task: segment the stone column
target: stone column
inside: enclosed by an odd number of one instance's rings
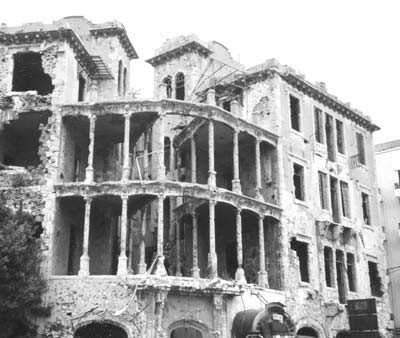
[[[263,198],[261,194],[261,186],[262,188],[261,181],[261,169],[260,150],[260,139],[258,138],[256,138],[255,145],[255,151],[256,171],[256,190],[255,188],[256,194],[256,198],[260,200],[263,200]]]
[[[237,255],[238,267],[235,274],[235,280],[246,283],[245,272],[244,274],[243,265],[243,259],[242,238],[242,228],[241,209],[237,207],[236,214],[236,233],[237,251]]]
[[[344,289],[346,300],[346,302],[349,296],[349,282],[348,277],[347,260],[347,254],[344,250],[343,253],[343,265],[344,283]]]
[[[126,195],[122,195],[121,197],[122,201],[121,223],[121,227],[120,250],[120,254],[118,260],[118,264],[117,275],[126,275],[127,273],[127,266],[126,243],[127,230],[128,220],[128,196]]]
[[[238,117],[240,116],[240,105],[238,101],[236,100],[232,100],[230,103],[230,110],[232,114]]]
[[[88,161],[88,165],[86,169],[86,172],[85,183],[93,183],[94,173],[93,161],[94,153],[94,148],[95,130],[95,126],[96,116],[92,114],[89,118],[89,148]]]
[[[215,94],[215,90],[213,89],[209,89],[207,92],[207,104],[212,105],[216,105]]]
[[[147,205],[145,205],[142,210],[141,215],[141,231],[140,252],[140,261],[138,267],[138,273],[141,274],[145,274],[147,269],[145,261],[145,238],[147,222]]]
[[[334,246],[332,249],[332,265],[331,270],[332,274],[332,287],[338,288],[336,266],[336,249]]]
[[[165,196],[163,194],[159,194],[161,195],[158,195],[158,216],[157,239],[157,261],[154,273],[156,275],[162,276],[166,276],[167,274],[164,264],[164,260],[165,258],[163,254],[163,247],[164,243],[163,239],[164,231],[164,200]]]
[[[209,200],[209,252],[208,256],[209,278],[211,279],[217,277],[218,273],[217,266],[217,259],[215,243],[215,209],[216,201],[212,200]]]
[[[214,167],[214,125],[212,120],[209,121],[209,126],[208,130],[209,138],[208,142],[209,148],[209,171],[208,184],[211,188],[216,186],[216,173]]]
[[[143,181],[148,180],[148,169],[149,164],[148,157],[148,131],[146,130],[144,134],[144,142],[143,161],[143,173],[141,173]]]
[[[197,217],[197,213],[194,209],[191,214],[192,216],[192,229],[193,251],[192,255],[193,255],[192,277],[195,278],[200,278],[200,270],[198,264],[198,228]]]
[[[194,136],[192,136],[191,139],[191,181],[192,183],[196,183],[197,179],[197,170],[196,165],[197,161],[196,154],[196,142]]]
[[[123,167],[122,180],[125,181],[129,180],[130,165],[129,161],[130,147],[130,114],[126,112],[125,116],[124,145],[124,150]]]
[[[265,258],[264,237],[264,217],[263,215],[259,215],[259,264],[260,270],[258,276],[258,285],[262,287],[267,287],[268,289],[268,278],[265,266]]]
[[[181,233],[180,226],[180,219],[177,219],[176,222],[176,276],[180,277],[182,276],[181,269],[181,257],[180,238],[180,231]]]
[[[90,197],[86,197],[85,200],[85,206],[84,223],[83,246],[83,252],[81,257],[80,258],[80,268],[78,274],[80,276],[87,276],[90,274],[89,269],[89,263],[90,259],[88,254],[89,242],[89,234],[90,222],[91,206],[92,198]]]
[[[239,132],[236,128],[234,131],[233,144],[233,174],[232,187],[232,191],[238,194],[242,194],[241,189],[240,177],[239,172],[239,145],[238,136]]]
[[[158,180],[164,180],[165,178],[165,170],[164,159],[165,147],[164,140],[165,136],[164,129],[164,114],[160,114],[159,117],[159,142],[160,144],[159,163]]]

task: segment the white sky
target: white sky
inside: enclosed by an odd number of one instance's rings
[[[154,55],[154,51],[168,38],[194,33],[204,41],[217,40],[229,48],[233,57],[249,67],[273,57],[306,75],[306,79],[312,82],[325,81],[329,92],[337,96],[344,102],[350,101],[352,106],[371,116],[374,122],[383,129],[375,134],[376,143],[400,138],[399,96],[400,62],[400,1],[396,0],[274,0],[230,0],[201,0],[197,1],[181,0],[97,0],[17,0],[6,1],[2,0],[0,21],[12,26],[28,22],[41,21],[47,23],[69,15],[83,15],[95,24],[116,19],[124,24],[140,59],[133,61],[133,88],[141,90],[141,96],[148,97],[152,95],[153,68],[143,61]]]

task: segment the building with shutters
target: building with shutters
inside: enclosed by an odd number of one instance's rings
[[[387,270],[390,282],[389,285],[389,293],[394,318],[395,337],[400,337],[400,250],[400,210],[399,206],[400,190],[400,140],[389,141],[375,146],[377,167],[378,184],[380,189],[381,197],[380,203],[382,224],[385,228],[386,236],[387,260]]]
[[[381,224],[379,219],[373,138],[376,127],[368,117],[329,94],[324,83],[311,84],[302,75],[272,59],[248,69],[233,59],[225,46],[215,41],[206,43],[193,35],[168,39],[148,61],[154,68],[154,98],[136,100],[129,94],[130,62],[137,54],[122,24],[115,22],[95,24],[82,17],[68,17],[49,24],[29,24],[18,27],[2,27],[0,33],[0,106],[1,110],[0,159],[0,191],[3,201],[13,210],[21,209],[34,215],[43,228],[45,263],[42,269],[48,280],[48,290],[44,302],[52,308],[50,316],[34,318],[44,337],[163,337],[174,338],[249,337],[347,337],[349,326],[346,304],[349,299],[374,298],[378,311],[378,335],[388,338],[391,327]]]

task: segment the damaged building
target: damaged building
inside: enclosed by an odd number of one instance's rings
[[[390,337],[392,326],[387,292],[382,230],[379,218],[372,133],[378,128],[362,113],[328,93],[324,83],[311,84],[302,75],[272,59],[252,68],[246,68],[232,58],[227,48],[216,41],[205,43],[193,35],[167,40],[148,62],[154,67],[154,97],[148,100],[132,98],[129,92],[130,61],[138,57],[122,24],[115,22],[95,24],[82,17],[67,17],[49,24],[32,23],[17,27],[2,26],[0,33],[0,194],[9,207],[32,213],[43,228],[45,263],[42,268],[49,286],[43,302],[52,308],[50,316],[34,318],[43,337],[188,338],[303,337],[326,338],[345,338],[358,328],[349,325],[353,300],[375,305],[376,326],[362,337]]]

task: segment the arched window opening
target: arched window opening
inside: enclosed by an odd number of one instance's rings
[[[124,67],[123,74],[123,96],[126,96],[127,95],[128,87],[128,74],[127,69],[128,68]]]
[[[128,338],[127,334],[124,329],[116,325],[108,323],[96,323],[96,322],[84,326],[79,328],[74,335],[74,338]]]
[[[164,79],[162,82],[164,84],[166,92],[166,97],[168,98],[172,98],[172,82],[170,76],[169,76],[165,78]]]
[[[123,72],[123,67],[121,59],[119,62],[118,69],[118,95],[120,96],[122,95],[123,79],[122,80]]]
[[[178,327],[171,332],[170,338],[203,338],[203,337],[202,333],[198,330],[194,328],[190,327]]]
[[[175,98],[178,100],[184,100],[185,98],[185,80],[184,75],[183,73],[179,73],[176,75],[175,84]]]
[[[230,101],[224,101],[223,104],[223,109],[227,111],[230,111],[231,110],[230,105]]]
[[[317,332],[312,328],[308,327],[304,327],[300,329],[299,329],[297,333],[297,337],[302,338],[319,338],[319,336]]]
[[[169,137],[165,137],[164,140],[164,165],[167,172],[170,171],[171,167],[170,169],[171,150],[171,142]]]
[[[79,77],[78,97],[78,102],[81,102],[85,100],[86,85],[86,81],[84,77],[80,74]]]

